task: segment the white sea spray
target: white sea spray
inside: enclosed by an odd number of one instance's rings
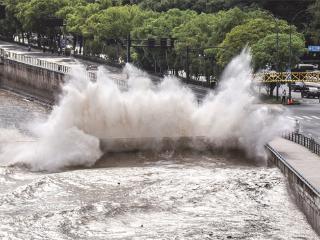
[[[85,69],[80,67],[73,69],[70,80],[64,84],[60,102],[55,106],[45,122],[32,124],[30,129],[35,137],[32,141],[23,141],[12,144],[2,144],[0,157],[2,164],[23,164],[34,170],[56,171],[69,166],[92,166],[103,154],[99,145],[100,139],[107,139],[128,138],[132,139],[149,138],[160,139],[166,137],[205,137],[209,143],[217,147],[243,149],[251,156],[261,157],[265,154],[264,145],[276,136],[293,127],[280,114],[276,114],[267,106],[256,103],[256,97],[251,88],[253,74],[251,66],[251,56],[248,50],[244,50],[241,54],[232,60],[223,73],[218,89],[208,94],[200,105],[193,92],[176,78],[171,76],[165,77],[159,85],[155,85],[147,74],[131,65],[127,65],[123,72],[128,78],[128,91],[122,91],[112,79],[112,74],[100,67],[96,82],[89,81]]]

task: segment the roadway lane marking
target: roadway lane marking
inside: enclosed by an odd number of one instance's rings
[[[292,117],[288,116],[286,117],[291,120],[296,120]]]
[[[316,116],[310,116],[316,119],[320,120],[320,118]]]
[[[303,118],[298,116],[295,116],[293,117],[301,120],[303,120]]]
[[[307,119],[311,120],[312,118],[308,116],[301,116]]]

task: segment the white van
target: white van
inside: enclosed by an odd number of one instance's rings
[[[292,68],[292,72],[310,72],[317,71],[318,69],[318,65],[316,64],[308,64],[300,63],[302,64],[297,64],[293,70]]]

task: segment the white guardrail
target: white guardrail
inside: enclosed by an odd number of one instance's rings
[[[71,67],[56,63],[37,58],[37,57],[20,54],[17,53],[3,48],[0,48],[0,63],[2,59],[7,59],[22,63],[29,65],[38,67],[46,69],[64,74],[69,74],[71,71]],[[129,89],[128,88],[127,80],[116,77],[111,79],[118,85],[120,89],[125,90]],[[96,71],[87,70],[87,74],[89,79],[93,81],[96,81],[97,77],[97,75]]]
[[[23,55],[25,54],[19,54],[15,52],[10,51],[3,48],[0,48],[0,57],[18,62],[47,69],[58,72],[66,74],[70,72],[71,68],[63,65],[37,58],[33,56]]]

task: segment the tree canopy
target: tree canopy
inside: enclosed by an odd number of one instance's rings
[[[136,1],[138,5],[129,3],[133,1],[109,0],[90,1],[85,0],[4,0],[7,11],[7,18],[0,22],[5,27],[0,30],[0,34],[9,37],[16,33],[35,33],[45,36],[51,36],[59,31],[67,35],[74,35],[74,46],[79,39],[85,48],[85,54],[98,56],[102,54],[108,58],[117,61],[125,58],[125,48],[127,36],[131,34],[132,39],[136,39],[132,48],[133,60],[142,67],[162,70],[172,68],[177,72],[186,69],[187,61],[186,57],[190,57],[189,61],[192,74],[207,74],[206,68],[213,68],[213,64],[223,68],[231,58],[237,54],[247,45],[251,47],[255,69],[262,68],[267,64],[274,64],[278,62],[281,69],[285,69],[289,56],[289,38],[290,24],[284,19],[278,19],[280,15],[275,15],[261,8],[270,8],[270,1],[264,0],[170,0],[163,1],[147,0]],[[295,26],[292,26],[292,63],[297,62],[300,56],[305,52],[304,37]],[[174,49],[134,47],[149,38],[175,38],[175,45]],[[312,16],[311,29],[317,29],[319,25],[320,0],[315,0],[309,3],[309,10]],[[44,19],[53,17],[64,18],[65,27],[57,28],[56,32],[45,23]],[[282,3],[272,7],[272,11],[284,8]],[[296,10],[304,11],[308,6],[301,7],[298,3]],[[314,39],[318,32],[314,30]]]
[[[228,33],[223,41],[219,46],[224,49],[219,51],[217,55],[218,62],[223,65],[230,61],[231,57],[242,50],[243,46],[247,44],[252,48],[254,64],[256,68],[260,68],[268,64],[275,64],[270,60],[274,60],[277,56],[275,53],[275,49],[277,38],[273,36],[278,32],[279,51],[286,54],[282,56],[283,62],[288,63],[289,55],[289,40],[290,26],[283,20],[276,21],[275,19],[268,17],[266,18],[254,18],[250,19],[244,23],[235,27]],[[298,34],[294,26],[291,29],[295,47],[292,52],[294,57],[293,59],[293,63],[297,63],[298,59],[304,52],[304,38],[302,34]],[[286,65],[282,62],[281,62],[280,67]],[[286,60],[283,58],[286,57]]]

